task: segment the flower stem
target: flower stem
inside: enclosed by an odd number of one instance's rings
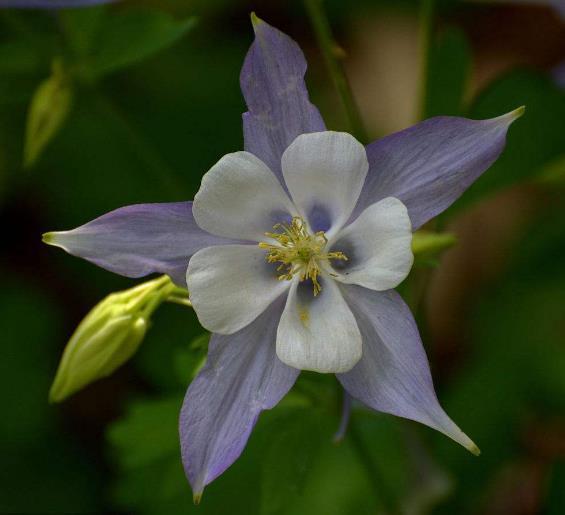
[[[348,120],[352,134],[360,141],[365,144],[368,143],[368,136],[356,103],[353,97],[350,85],[342,65],[340,61],[343,51],[335,41],[332,34],[330,25],[322,4],[323,0],[305,0],[305,6],[316,37],[317,42],[324,59],[335,88],[342,101]]]
[[[421,0],[420,4],[419,37],[419,104],[418,121],[425,119],[428,115],[428,84],[430,65],[430,51],[432,40],[434,24],[435,0]]]

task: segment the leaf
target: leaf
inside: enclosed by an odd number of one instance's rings
[[[123,418],[109,426],[106,436],[117,464],[118,476],[114,482],[112,498],[116,505],[125,509],[135,508],[135,513],[150,514],[177,513],[182,512],[191,513],[193,508],[190,488],[186,480],[181,462],[178,432],[178,416],[182,402],[182,395],[175,395],[154,400],[140,399],[129,405]],[[171,511],[164,508],[171,504],[175,507]]]
[[[92,74],[98,77],[139,62],[168,47],[181,38],[195,23],[195,18],[193,17],[180,21],[175,20],[170,14],[161,11],[159,10],[130,10],[124,13],[107,17],[98,32],[94,51],[89,58],[88,65]]]
[[[74,53],[79,57],[83,57],[92,52],[96,37],[105,17],[107,10],[105,5],[92,6],[88,9],[66,9],[62,10],[57,14],[69,45]]]
[[[269,422],[269,427],[264,429],[268,435],[262,455],[260,515],[285,515],[290,506],[296,503],[297,499],[303,491],[307,477],[310,472],[319,452],[322,441],[321,434],[322,429],[319,410],[297,408],[279,411]],[[326,443],[330,442],[331,435],[326,434]]]
[[[185,386],[193,379],[204,365],[206,361],[210,334],[205,333],[192,340],[186,348],[182,348],[177,350],[174,357],[174,361],[175,371],[178,377],[180,385]]]
[[[182,394],[153,400],[145,399],[138,400],[129,407],[124,417],[111,425],[106,435],[117,463],[117,475],[113,488],[113,503],[124,511],[150,515],[185,514],[215,515],[225,512],[228,505],[230,515],[248,515],[257,513],[251,506],[257,496],[256,491],[245,487],[258,482],[257,473],[260,460],[256,450],[248,446],[242,457],[219,478],[209,485],[202,503],[197,508],[193,503],[191,490],[182,468],[178,430],[178,416],[182,402]]]
[[[204,343],[201,338],[199,343],[199,334],[203,339],[202,330],[192,310],[174,305],[165,305],[155,313],[151,330],[151,338],[148,345],[142,346],[135,358],[136,369],[160,392],[184,392],[196,372],[196,368],[206,357],[205,348],[192,346]]]
[[[72,85],[60,61],[54,61],[52,75],[39,85],[32,99],[28,113],[24,151],[24,165],[27,169],[32,166],[37,160],[46,146],[57,133],[63,124],[70,110],[72,99]]]
[[[131,404],[128,409],[124,418],[110,426],[106,438],[119,454],[121,469],[128,469],[139,468],[161,460],[167,456],[180,457],[180,446],[178,438],[178,415],[182,402],[182,396],[166,398],[150,402],[146,401],[138,401]]]
[[[442,115],[460,115],[462,110],[464,96],[471,65],[471,49],[464,32],[460,29],[453,27],[449,27],[438,35],[437,39],[431,45],[428,68],[428,80],[425,103],[425,118]]]

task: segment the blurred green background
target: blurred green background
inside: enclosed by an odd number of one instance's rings
[[[133,203],[192,199],[203,174],[222,155],[242,148],[241,114],[245,109],[238,85],[239,69],[253,36],[248,14],[252,11],[298,40],[309,61],[308,86],[330,129],[348,129],[347,121],[323,63],[302,2],[296,1],[193,0],[128,1],[105,7],[59,11],[0,10],[0,220],[1,226],[0,287],[0,513],[71,513],[311,515],[399,513],[476,514],[565,514],[565,95],[551,72],[565,57],[565,24],[550,7],[511,4],[441,2],[436,6],[424,115],[451,114],[480,118],[498,115],[525,104],[527,114],[511,127],[507,148],[500,160],[440,220],[441,227],[456,234],[459,243],[435,261],[420,263],[401,291],[422,298],[417,312],[439,398],[449,414],[483,450],[478,459],[428,427],[355,408],[354,429],[338,446],[331,441],[339,421],[339,394],[334,377],[305,373],[289,397],[274,410],[263,414],[242,458],[206,490],[201,506],[195,507],[180,462],[176,421],[183,394],[202,351],[190,342],[203,333],[192,313],[182,306],[166,305],[156,314],[152,328],[134,359],[110,378],[95,383],[59,406],[47,404],[48,390],[65,343],[90,308],[108,293],[136,284],[40,243],[43,231],[72,228],[114,208]],[[419,81],[418,44],[418,3],[408,1],[328,0],[325,5],[336,37],[345,52],[344,64],[369,133],[375,138],[417,122]],[[51,88],[43,118],[28,123],[41,134],[25,146],[28,114],[37,87]],[[368,452],[361,457],[354,451],[361,444]]]

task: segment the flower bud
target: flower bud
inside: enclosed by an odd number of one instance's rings
[[[49,398],[51,402],[59,402],[94,381],[109,375],[125,362],[136,352],[146,333],[148,326],[148,318],[166,296],[167,287],[173,287],[168,278],[160,278],[132,289],[110,295],[102,301],[84,318],[75,331],[65,349],[54,381],[50,391]]]
[[[54,60],[51,76],[39,85],[33,96],[28,112],[25,143],[24,148],[24,165],[27,169],[34,164],[44,149],[57,133],[64,123],[70,110],[73,96],[72,84],[67,73],[60,60]]]

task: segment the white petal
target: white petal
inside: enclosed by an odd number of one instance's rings
[[[267,166],[251,153],[243,151],[225,155],[204,175],[200,189],[194,198],[193,215],[198,225],[210,234],[244,240],[259,241],[264,240],[264,233],[272,230],[273,226],[295,214],[293,205],[278,180]]]
[[[285,281],[278,281],[273,265],[266,262],[265,251],[254,245],[226,245],[203,249],[194,254],[189,263],[187,274],[187,284],[191,301],[201,325],[210,331],[221,334],[231,334],[246,326],[261,314],[274,300],[288,289],[291,283]]]
[[[365,148],[354,137],[346,133],[327,131],[299,135],[282,155],[282,170],[286,184],[296,206],[308,220],[313,231],[324,230],[331,236],[345,224],[354,208],[362,188],[368,169],[368,163]]]
[[[331,264],[337,280],[344,283],[360,285],[378,291],[387,290],[395,287],[406,278],[413,264],[411,223],[405,205],[396,198],[388,197],[366,208],[355,221],[343,229],[328,246],[333,251],[341,251],[348,257],[348,261],[332,260]]]
[[[288,296],[286,306],[280,321],[277,333],[276,351],[280,360],[292,367],[319,372],[344,372],[349,370],[361,359],[361,336],[355,318],[342,296],[336,283],[331,279],[321,279],[322,290],[319,295],[314,297],[311,283],[294,281]]]

